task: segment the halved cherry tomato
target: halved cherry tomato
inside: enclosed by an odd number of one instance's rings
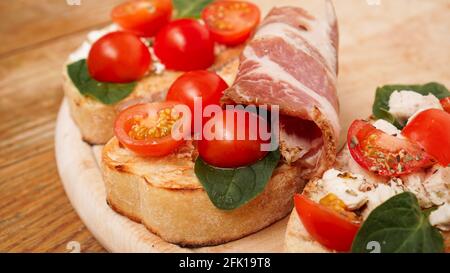
[[[207,105],[219,105],[224,90],[228,88],[228,84],[218,75],[214,72],[203,70],[196,71],[186,72],[175,81],[170,88],[167,95],[166,100],[173,101],[178,101],[188,106],[191,110],[192,116],[194,116],[194,100],[197,98],[201,104],[203,110]],[[194,122],[195,118],[192,118],[192,127]],[[203,118],[198,119],[203,121]],[[202,115],[201,111],[199,114]]]
[[[367,121],[359,120],[355,120],[351,125],[348,132],[347,141],[350,152],[353,158],[360,166],[381,176],[398,176],[410,173],[432,165],[435,161],[420,146],[406,139],[402,139],[385,133],[377,129]]]
[[[262,140],[258,132],[259,128],[263,124],[267,124],[267,121],[255,113],[236,109],[227,109],[217,114],[207,121],[204,127],[202,139],[198,141],[198,149],[200,157],[206,162],[213,166],[225,168],[234,168],[249,165],[264,157],[269,152],[261,150],[261,144],[269,142]],[[209,131],[204,128],[211,128],[216,137],[208,139],[206,135]],[[250,122],[258,122],[254,127],[255,131],[250,132]],[[240,115],[243,119],[238,118]]]
[[[425,151],[436,159],[441,165],[446,166],[450,165],[450,114],[444,111],[437,109],[430,109],[421,112],[408,123],[402,131],[402,135],[403,135],[410,140],[415,142],[425,149]]]
[[[176,123],[181,117],[177,114],[173,112],[174,107],[179,104],[175,102],[156,102],[154,103],[140,104],[132,106],[120,112],[115,122],[114,132],[120,143],[132,151],[140,155],[147,156],[163,156],[171,153],[184,143],[183,139],[176,140],[172,136],[172,131]]]
[[[191,19],[180,19],[171,22],[162,29],[156,36],[154,44],[154,51],[156,55],[166,67],[166,68],[175,70],[184,71],[207,69],[214,63],[214,42],[208,29],[202,24],[199,21]]]
[[[122,28],[132,32],[137,35],[145,37],[152,37],[165,25],[169,22],[172,14],[172,0],[129,0],[115,7],[111,13],[112,20],[122,27]]]
[[[305,196],[297,193],[294,197],[295,208],[303,225],[308,232],[317,242],[330,249],[343,252],[350,250],[353,241],[360,227],[359,223],[350,220],[344,216],[320,204],[314,202]]]
[[[144,43],[134,34],[121,31],[117,31],[105,35],[95,42],[92,46],[88,55],[87,64],[90,75],[98,81],[103,82],[125,83],[137,80],[145,75],[151,63],[151,57],[148,49]]]
[[[448,113],[450,113],[450,97],[446,97],[448,98],[444,98],[440,100],[440,102],[444,110]]]
[[[228,45],[235,45],[243,43],[248,39],[259,23],[260,17],[260,11],[258,7],[250,2],[242,1],[215,1],[207,6],[202,13],[202,17],[216,42]]]

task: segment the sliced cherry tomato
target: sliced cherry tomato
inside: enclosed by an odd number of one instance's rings
[[[245,42],[251,35],[259,23],[260,17],[260,11],[258,7],[250,2],[242,1],[215,1],[207,6],[202,13],[202,17],[216,42],[228,45],[236,45]]]
[[[227,109],[217,114],[207,121],[204,127],[202,139],[198,141],[198,149],[200,157],[206,162],[213,166],[225,168],[234,168],[249,165],[257,161],[265,156],[267,151],[261,151],[261,144],[269,142],[262,140],[258,132],[260,126],[268,122],[255,113],[236,109]],[[206,135],[209,131],[204,128],[211,128],[215,135],[208,140]],[[250,132],[250,122],[256,122],[255,131]],[[238,118],[241,115],[243,119]],[[237,137],[242,136],[242,138]]]
[[[437,109],[430,109],[421,112],[408,123],[402,131],[402,135],[403,135],[410,140],[415,142],[425,149],[425,151],[436,159],[441,165],[446,166],[450,165],[450,114],[444,111]]]
[[[194,116],[194,100],[198,98],[203,110],[207,105],[219,105],[224,90],[228,88],[227,83],[218,75],[214,72],[203,70],[187,72],[181,76],[173,83],[168,92],[166,100],[173,101],[178,101],[188,106],[191,110],[192,116]],[[192,120],[192,129],[194,124],[195,117]],[[201,116],[199,120],[204,120]],[[199,115],[203,115],[200,111]],[[199,127],[201,131],[202,126]]]
[[[119,5],[114,8],[111,13],[112,20],[122,27],[122,28],[132,32],[137,35],[145,37],[152,37],[165,25],[169,22],[172,14],[172,4],[171,0],[130,0]]]
[[[171,153],[184,143],[183,139],[176,140],[172,136],[172,131],[176,123],[181,117],[173,111],[175,106],[179,104],[175,102],[156,102],[154,103],[140,104],[132,106],[120,112],[115,122],[114,132],[120,143],[132,151],[140,155],[147,156],[163,156]]]
[[[420,169],[428,167],[432,165],[434,161],[423,149],[414,142],[387,134],[382,131],[377,129],[367,121],[355,120],[351,125],[349,129],[347,139],[350,152],[353,158],[360,166],[381,176],[398,176],[414,172]]]
[[[444,110],[448,113],[450,113],[450,97],[446,97],[448,98],[444,98],[440,100],[440,102]]]
[[[207,69],[214,63],[214,42],[208,29],[202,24],[196,20],[190,19],[179,19],[171,22],[162,29],[156,36],[154,44],[154,51],[156,55],[166,67],[166,68],[175,70],[184,71]]]
[[[295,208],[303,225],[308,232],[317,242],[330,249],[343,252],[350,250],[353,241],[360,227],[360,223],[351,220],[327,207],[314,202],[305,196],[297,193],[294,197]]]
[[[90,75],[98,81],[103,82],[123,83],[137,80],[144,76],[148,69],[151,63],[151,57],[147,47],[136,35],[121,31],[117,31],[105,35],[95,42],[92,46],[88,55],[87,64]]]

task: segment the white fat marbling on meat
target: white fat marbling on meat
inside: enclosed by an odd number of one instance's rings
[[[257,68],[248,73],[255,74],[270,75],[274,76],[273,80],[285,82],[302,90],[304,93],[318,102],[317,106],[321,111],[324,117],[328,118],[333,127],[336,132],[340,131],[339,117],[336,110],[327,98],[317,93],[309,88],[285,70],[277,63],[273,61],[267,56],[258,57],[252,47],[248,46],[242,51],[247,60],[251,60],[259,64]],[[289,94],[292,99],[296,100],[296,94],[297,90],[286,89],[285,92]],[[244,98],[248,100],[252,98]],[[242,93],[241,96],[245,97]],[[299,100],[298,103],[302,103]]]

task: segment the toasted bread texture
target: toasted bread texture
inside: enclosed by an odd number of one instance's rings
[[[71,115],[80,130],[83,140],[91,144],[105,144],[113,135],[113,129],[114,121],[118,111],[128,106],[141,102],[148,102],[164,100],[169,87],[183,72],[166,70],[161,74],[151,74],[138,81],[134,90],[127,98],[116,104],[112,105],[106,105],[92,98],[82,95],[70,79],[67,72],[67,63],[63,69],[63,88],[69,103]],[[211,68],[224,78],[228,85],[232,83],[237,72],[239,62],[238,57],[243,47],[226,48],[217,55],[215,63]]]
[[[183,246],[194,247],[217,245],[241,238],[247,235],[257,232],[289,214],[293,206],[293,195],[300,190],[304,184],[299,175],[300,168],[282,164],[277,167],[265,189],[259,196],[237,209],[228,211],[219,209],[214,206],[194,173],[194,160],[196,156],[196,151],[192,144],[188,143],[181,147],[177,152],[163,158],[144,158],[136,155],[121,146],[116,138],[112,138],[104,147],[102,155],[102,167],[108,203],[114,210],[127,217],[143,224],[152,232],[158,235],[166,241]]]

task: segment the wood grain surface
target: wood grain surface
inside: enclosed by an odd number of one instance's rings
[[[81,244],[81,251],[92,252],[105,251],[86,228],[73,209],[62,188],[56,167],[54,153],[54,132],[56,115],[63,96],[61,85],[61,69],[67,55],[83,41],[89,29],[101,27],[108,23],[110,8],[119,0],[82,0],[82,6],[68,6],[64,0],[45,0],[35,1],[0,1],[0,35],[2,39],[0,46],[0,252],[67,252],[66,245],[74,240]]]
[[[82,42],[88,30],[108,24],[110,8],[119,1],[107,1],[81,0],[82,6],[68,6],[63,0],[50,0],[30,1],[0,1],[0,32],[2,39],[0,46],[0,252],[66,252],[67,244],[72,241],[80,242],[82,252],[106,251],[94,238],[77,216],[63,190],[56,168],[54,153],[54,132],[56,115],[63,96],[61,88],[61,69],[66,56]],[[344,132],[352,119],[369,115],[375,86],[387,83],[419,83],[437,80],[450,87],[449,65],[450,61],[450,0],[423,1],[419,0],[335,0],[341,32],[339,92],[341,107],[341,121]],[[378,1],[380,5],[367,5]]]

